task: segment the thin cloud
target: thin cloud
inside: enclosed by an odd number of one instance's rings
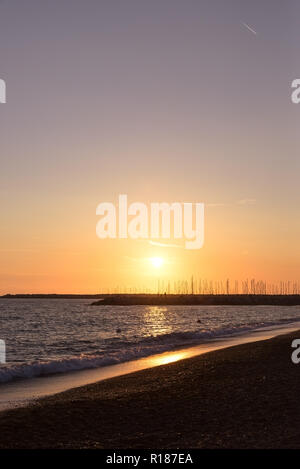
[[[228,207],[236,205],[234,204],[241,205],[252,205],[256,203],[257,201],[256,199],[252,198],[244,198],[246,199],[242,199],[235,202],[229,203],[208,203],[204,205],[207,207]]]
[[[32,253],[39,252],[38,250],[34,249],[0,249],[0,252],[3,253],[26,253],[24,252]]]
[[[204,205],[207,207],[223,207],[229,204],[223,203],[208,203]]]
[[[153,245],[154,246],[162,247],[173,248],[182,248],[182,246],[175,244],[170,244],[157,242],[150,240],[149,239],[149,244]]]
[[[256,203],[257,201],[256,199],[246,198],[247,199],[242,199],[238,201],[237,202],[238,205],[252,205]]]

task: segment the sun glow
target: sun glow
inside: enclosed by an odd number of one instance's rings
[[[151,260],[150,261],[153,267],[158,268],[163,267],[161,266],[165,263],[164,262],[163,258],[159,257],[153,257],[149,259]]]

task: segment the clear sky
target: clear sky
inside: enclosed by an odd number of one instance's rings
[[[298,0],[69,0],[42,2],[38,0],[1,0],[0,5],[0,77],[7,83],[7,104],[0,106],[0,192],[1,196],[0,255],[0,292],[96,292],[120,285],[153,287],[159,278],[188,278],[192,274],[213,279],[257,277],[273,281],[281,279],[300,280],[299,163],[298,125],[300,117],[300,107],[291,103],[291,81],[300,77],[299,48],[300,9]],[[153,246],[146,241],[120,240],[101,240],[96,237],[96,206],[103,201],[116,202],[119,193],[128,194],[130,201],[151,202],[205,202],[205,246],[199,252]],[[148,257],[162,257],[165,262],[160,269],[148,262]]]

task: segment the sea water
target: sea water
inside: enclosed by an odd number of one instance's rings
[[[6,363],[0,365],[0,384],[20,378],[30,378],[57,373],[101,367],[121,363],[164,352],[195,345],[221,338],[233,336],[267,327],[279,326],[300,321],[300,307],[266,306],[90,306],[91,300],[63,299],[0,299],[0,339],[5,341],[6,353]]]

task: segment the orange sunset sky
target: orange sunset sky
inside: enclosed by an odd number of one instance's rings
[[[299,222],[299,153],[296,129],[300,107],[291,103],[291,83],[299,74],[296,34],[300,16],[293,13],[296,2],[273,2],[270,16],[267,0],[241,1],[150,1],[73,1],[71,10],[66,2],[0,2],[0,76],[7,84],[7,104],[0,104],[0,184],[1,204],[0,251],[0,293],[97,293],[121,287],[156,290],[158,280],[190,279],[191,275],[214,280],[257,278],[273,282],[300,279]],[[130,202],[205,202],[205,241],[203,249],[191,251],[180,248],[154,246],[147,240],[99,240],[96,235],[96,208],[100,202],[117,202],[118,194],[127,194]],[[151,258],[162,258],[162,265],[154,265]],[[250,24],[256,34],[247,29],[243,23]]]

